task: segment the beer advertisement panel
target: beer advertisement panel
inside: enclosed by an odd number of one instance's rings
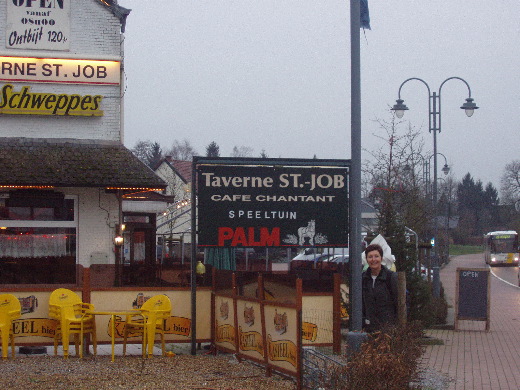
[[[299,334],[297,329],[298,317],[298,310],[286,307],[282,308],[274,306],[266,305],[264,309],[265,313],[267,340],[267,351],[269,364],[289,372],[293,372],[297,371],[299,355],[297,346]]]
[[[238,323],[238,342],[240,354],[241,353],[256,359],[264,359],[264,339],[262,330],[261,311],[260,303],[256,302],[238,299],[237,301],[238,311],[237,315]]]

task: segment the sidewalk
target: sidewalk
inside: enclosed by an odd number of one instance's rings
[[[491,274],[490,303],[490,332],[485,332],[485,321],[459,321],[459,331],[449,330],[428,330],[426,335],[443,341],[444,345],[427,346],[422,363],[427,367],[447,376],[450,381],[449,390],[520,390],[520,328],[520,289],[499,280]],[[487,268],[482,255],[466,255],[454,258],[441,270],[440,275],[441,280],[449,306],[448,325],[454,325],[454,314],[456,282],[456,269],[460,267]]]

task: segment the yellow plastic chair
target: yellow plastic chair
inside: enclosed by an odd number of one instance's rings
[[[11,347],[12,357],[15,358],[15,348],[12,321],[21,317],[21,306],[18,298],[11,294],[0,294],[0,328],[2,344],[2,358],[7,360],[9,341],[11,341]]]
[[[123,355],[126,355],[126,350],[127,338],[136,336],[136,334],[142,334],[142,343],[143,357],[145,357],[146,349],[150,357],[153,353],[153,347],[155,339],[155,335],[159,333],[161,337],[162,351],[163,356],[166,355],[164,334],[165,330],[165,325],[166,319],[170,317],[171,313],[171,303],[169,298],[165,295],[156,295],[147,300],[138,311],[138,314],[127,317],[124,330],[124,336]]]
[[[88,315],[89,312],[94,310],[94,306],[87,303],[83,303],[78,295],[72,291],[64,288],[60,288],[52,291],[49,302],[49,316],[54,319],[58,320],[58,324],[54,338],[54,354],[57,355],[57,349],[60,337],[63,347],[64,358],[68,357],[70,335],[74,334],[75,341],[76,355],[80,355],[79,351],[81,327],[83,322],[83,334],[92,334],[92,338],[94,351],[95,356],[97,353],[97,345],[95,319],[94,315]]]

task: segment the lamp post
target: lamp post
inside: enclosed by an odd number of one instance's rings
[[[417,155],[422,162],[422,178],[424,185],[426,195],[429,196],[430,192],[431,180],[430,169],[431,159],[434,155],[432,154],[429,158],[425,158],[420,154]],[[447,162],[447,159],[445,155],[439,152],[436,154],[442,155],[445,161],[444,167],[440,170],[447,176],[450,171],[450,167]],[[407,164],[404,168],[404,172],[412,172],[412,178],[415,185],[415,168]],[[413,153],[410,155],[412,156],[415,154]]]
[[[426,180],[427,185],[426,190],[428,194],[430,190],[430,182],[431,184],[430,177],[431,177],[430,170],[431,158],[435,156],[435,154],[440,155],[444,158],[445,162],[445,164],[441,170],[446,176],[450,172],[450,168],[447,162],[447,159],[445,155],[439,152],[437,152],[433,154],[427,159],[423,159],[424,167],[424,177]],[[432,197],[432,202],[435,202],[436,199]]]
[[[442,82],[437,92],[432,93],[428,84],[424,80],[414,77],[406,80],[400,85],[398,92],[398,98],[392,109],[398,118],[402,118],[405,112],[408,108],[401,97],[401,89],[408,81],[415,80],[419,81],[425,85],[428,91],[429,121],[429,132],[433,134],[433,160],[434,168],[433,191],[432,197],[433,201],[434,221],[434,244],[437,233],[438,227],[437,214],[437,133],[441,131],[441,92],[442,88],[447,81],[456,79],[461,81],[468,87],[468,97],[460,108],[465,110],[466,115],[469,117],[473,116],[474,110],[478,108],[471,97],[471,90],[469,84],[463,79],[459,77],[452,77],[448,78]],[[433,272],[433,297],[440,297],[439,263],[435,244],[433,250],[433,257],[434,261]]]

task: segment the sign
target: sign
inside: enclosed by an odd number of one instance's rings
[[[120,81],[120,61],[95,60],[55,59],[0,56],[0,81],[19,82],[54,83],[81,84],[112,85],[119,85]]]
[[[70,46],[70,4],[71,0],[7,0],[6,47],[10,49],[62,50],[63,51],[69,50]]]
[[[321,160],[306,160],[314,162],[312,166],[299,166],[294,161],[292,166],[264,165],[200,164],[197,168],[198,220],[199,246],[232,247],[296,247],[305,246],[348,247],[348,166],[344,160],[339,166],[325,166]]]
[[[486,321],[486,331],[489,331],[490,314],[489,290],[490,292],[490,273],[488,269],[476,268],[457,268],[456,302],[455,325],[455,330],[458,330],[458,320],[469,320]]]
[[[513,234],[503,234],[501,235],[492,235],[491,238],[495,240],[498,240],[513,239],[517,236]]]
[[[298,327],[299,320],[298,319],[301,314],[296,308],[283,308],[269,305],[265,305],[264,309],[265,313],[265,324],[267,343],[266,341],[268,363],[276,368],[288,371],[290,373],[295,373],[298,369],[300,356],[298,346],[301,339],[301,331]]]
[[[98,95],[85,95],[83,96],[75,94],[71,95],[50,93],[33,93],[30,86],[23,86],[18,92],[13,85],[5,84],[0,92],[0,114],[48,115],[63,116],[103,116],[103,112],[99,107],[104,96]]]
[[[237,299],[237,313],[238,335],[238,344],[239,352],[247,356],[259,359],[264,358],[264,348],[265,344],[263,336],[261,316],[262,318],[262,312],[261,305],[257,302],[253,302],[245,300]]]
[[[13,321],[13,326],[12,326],[14,337],[29,337],[33,336],[54,338],[57,330],[58,325],[58,321],[48,318],[24,318],[22,319],[18,319]]]
[[[236,337],[234,324],[235,312],[232,299],[216,296],[215,301],[216,312],[215,317],[215,343],[219,344],[229,344],[234,351],[236,348]]]

